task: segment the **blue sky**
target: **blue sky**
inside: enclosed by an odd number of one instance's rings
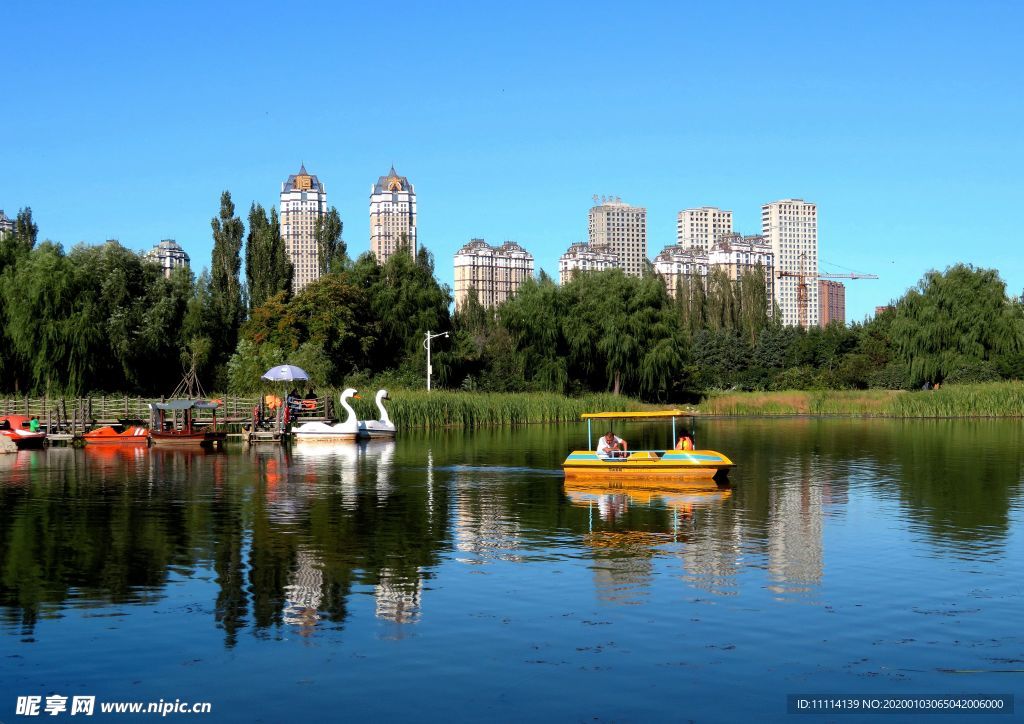
[[[147,249],[164,237],[176,238],[192,256],[196,271],[210,261],[210,226],[221,190],[230,189],[243,217],[252,201],[275,205],[281,182],[302,163],[321,178],[345,223],[344,236],[354,256],[368,248],[368,196],[371,183],[393,164],[417,186],[421,239],[436,255],[438,277],[451,283],[453,252],[471,237],[520,241],[550,273],[569,242],[585,239],[592,194],[608,194],[648,209],[649,255],[675,240],[675,214],[682,208],[711,204],[733,210],[738,231],[759,232],[761,203],[794,196],[819,203],[822,270],[878,272],[882,279],[848,283],[848,319],[857,320],[906,290],[927,270],[962,261],[1000,269],[1014,295],[1024,287],[1024,257],[1020,250],[1022,66],[1019,48],[1024,5],[1010,2],[946,3],[532,3],[393,3],[7,3],[0,12],[4,31],[0,89],[0,206],[9,214],[31,205],[43,236],[69,245],[117,238],[131,248]]]

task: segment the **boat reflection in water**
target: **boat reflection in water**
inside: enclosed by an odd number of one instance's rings
[[[629,605],[639,603],[652,586],[656,557],[671,554],[681,555],[680,544],[694,543],[697,521],[701,512],[719,507],[733,495],[730,487],[708,480],[694,480],[657,485],[650,483],[632,486],[602,479],[582,480],[577,478],[565,480],[565,491],[571,505],[588,508],[588,525],[581,541],[594,552],[592,569],[597,597],[604,602]]]

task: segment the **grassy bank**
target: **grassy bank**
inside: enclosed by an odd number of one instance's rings
[[[839,415],[914,418],[1024,417],[1024,382],[1014,381],[981,384],[945,386],[935,391],[901,391],[881,390],[746,392],[712,394],[699,404],[700,412],[706,414],[751,416],[804,414],[809,415]]]
[[[578,421],[583,412],[616,411],[643,409],[647,406],[632,398],[607,394],[596,394],[573,398],[551,393],[482,393],[436,390],[428,393],[424,390],[390,390],[391,400],[386,405],[392,418],[400,428],[418,428],[471,427]],[[359,419],[377,419],[378,412],[373,402],[374,392],[368,390],[354,406]]]

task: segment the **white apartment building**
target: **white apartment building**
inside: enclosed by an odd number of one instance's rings
[[[177,268],[188,268],[190,261],[190,257],[174,239],[163,239],[146,254],[146,258],[159,264],[163,272],[164,277],[170,278],[172,271]]]
[[[563,285],[568,283],[576,274],[584,272],[597,272],[613,268],[621,268],[619,257],[606,247],[594,247],[585,242],[577,242],[570,245],[569,249],[559,258],[559,282]]]
[[[281,187],[280,200],[280,228],[287,255],[294,268],[292,291],[297,293],[320,276],[319,252],[315,236],[315,224],[327,211],[326,189],[316,176],[308,173],[303,164],[297,174],[290,175]]]
[[[678,286],[683,277],[699,280],[702,286],[706,286],[709,269],[709,258],[707,252],[697,247],[684,248],[678,244],[674,244],[665,247],[653,260],[655,271],[664,279],[668,293],[674,298],[677,293]]]
[[[641,276],[647,260],[647,242],[646,209],[641,207],[633,207],[617,198],[601,198],[600,203],[592,207],[589,212],[589,243],[592,248],[606,248],[617,255],[626,274],[633,276]]]
[[[774,254],[777,273],[805,273],[807,300],[803,320],[798,303],[799,278],[791,276],[783,276],[777,279],[775,293],[781,312],[783,324],[789,326],[805,325],[809,327],[819,325],[818,244],[818,221],[816,204],[797,199],[786,199],[762,205],[762,233],[771,245]]]
[[[709,267],[724,269],[732,281],[738,281],[742,275],[760,266],[763,270],[766,292],[769,302],[768,315],[772,314],[772,303],[775,292],[775,255],[769,242],[761,235],[742,236],[736,232],[718,237],[708,254]]]
[[[476,290],[478,300],[484,307],[493,307],[501,304],[515,294],[524,281],[533,275],[534,257],[515,241],[507,241],[499,247],[492,247],[482,239],[473,239],[457,251],[454,257],[454,295],[456,312],[465,302],[471,288]]]
[[[384,264],[402,243],[406,244],[414,257],[417,251],[417,217],[416,194],[413,186],[406,177],[398,175],[393,165],[387,176],[381,176],[371,188],[370,203],[370,248],[379,264]]]
[[[0,237],[1,237],[9,233],[13,233],[15,226],[15,222],[11,219],[7,217],[2,209],[0,209]]]
[[[677,244],[684,248],[698,248],[708,252],[719,237],[733,232],[733,212],[729,210],[723,210],[716,207],[702,207],[679,211],[677,218]]]

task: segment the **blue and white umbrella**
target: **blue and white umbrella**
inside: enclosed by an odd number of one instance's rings
[[[272,368],[262,375],[262,379],[273,382],[284,382],[307,381],[309,380],[307,373],[299,367],[291,365],[280,365]]]

